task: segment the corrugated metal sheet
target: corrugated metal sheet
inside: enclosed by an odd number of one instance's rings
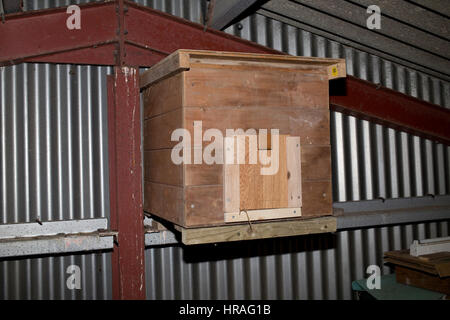
[[[249,241],[240,243],[220,244],[216,246],[153,248],[146,251],[147,296],[150,299],[352,299],[351,281],[367,277],[366,270],[369,265],[379,265],[385,274],[390,271],[383,263],[383,252],[405,248],[415,239],[445,236],[449,235],[450,221],[438,223],[416,224],[336,232],[336,234],[317,235],[292,238]]]
[[[107,217],[109,213],[108,164],[106,97],[106,78],[107,68],[102,67],[40,64],[21,64],[16,66],[0,68],[1,114],[0,130],[3,138],[1,142],[1,208],[0,223],[32,222],[38,217],[41,221]]]
[[[106,75],[109,68],[102,67],[40,64],[21,64],[16,66],[0,68],[0,130],[2,138],[0,144],[0,174],[0,223],[34,222],[37,218],[43,221],[109,217],[109,205],[106,96]],[[42,298],[46,299],[81,298],[106,298],[111,296],[110,253],[0,261],[0,298]],[[73,263],[82,269],[82,290],[68,290],[65,281],[70,275],[64,272]]]
[[[15,260],[11,259],[4,261],[0,261],[0,300],[10,299],[31,299],[60,300],[81,299],[85,300],[102,299],[112,299],[111,268],[111,253],[90,253],[92,254],[59,256],[53,257],[40,257]],[[74,265],[80,267],[81,283],[80,289],[68,289],[67,282],[72,273],[67,273],[67,267]]]
[[[101,67],[24,64],[0,69],[1,147],[0,223],[33,221],[36,217],[55,220],[94,217],[108,217],[108,186],[105,76],[111,70]],[[363,277],[365,268],[372,263],[381,265],[382,251],[406,248],[412,239],[449,235],[449,222],[442,222],[344,231],[331,235],[229,244],[217,247],[169,248],[146,249],[147,293],[148,299],[179,298],[210,298],[229,299],[250,298],[351,299],[350,282]],[[450,148],[436,143],[337,113],[332,113],[333,162],[334,166],[334,200],[340,201],[450,193]],[[450,84],[271,19],[255,14],[226,30],[230,33],[296,55],[347,58],[348,74],[378,83],[413,96],[450,108]],[[87,299],[111,297],[111,277],[110,254],[93,254],[0,261],[0,299],[28,298]],[[202,20],[200,1],[165,0],[145,1],[136,2],[198,22]],[[82,270],[82,288],[79,292],[65,288],[66,269],[69,264],[78,264]],[[25,0],[25,9],[30,10],[88,1],[49,1]]]

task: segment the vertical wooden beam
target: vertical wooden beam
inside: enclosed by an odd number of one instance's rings
[[[113,299],[145,299],[144,232],[142,198],[141,138],[140,105],[138,74],[138,69],[129,67],[114,67],[114,76],[109,76],[108,81],[109,161],[110,171],[110,197],[111,229],[118,231],[117,243],[114,248],[112,259],[113,285]]]

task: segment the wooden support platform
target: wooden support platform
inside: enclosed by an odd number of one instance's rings
[[[181,232],[181,239],[183,244],[189,245],[249,240],[283,237],[322,233],[335,232],[337,228],[336,217],[327,216],[318,218],[289,220],[277,221],[271,221],[240,224],[236,224],[221,226],[193,228],[187,228],[176,226],[176,229]]]

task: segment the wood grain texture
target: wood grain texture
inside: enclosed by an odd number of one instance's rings
[[[301,159],[302,169],[302,178],[305,180],[331,180],[331,146],[327,145],[323,146],[311,145],[302,146],[302,155]]]
[[[144,151],[144,180],[147,181],[159,183],[172,185],[183,186],[183,165],[175,165],[171,159],[171,149],[161,149],[159,150]]]
[[[300,137],[294,137],[288,136],[286,139],[286,164],[288,183],[287,181],[288,201],[288,207],[293,208],[302,206],[302,192],[301,187],[302,183],[301,166],[302,168],[301,157],[301,150]]]
[[[185,178],[184,185],[187,186],[210,185],[223,185],[223,165],[219,164],[215,164],[209,165],[204,163],[202,164],[194,164],[184,165],[185,174]]]
[[[174,75],[178,73],[189,69],[190,65],[189,56],[179,51],[176,51],[150,68],[140,76],[140,88],[143,89],[160,81],[164,79]]]
[[[253,129],[257,130],[262,129],[279,129],[279,133],[282,134],[300,137],[302,145],[330,145],[330,122],[328,109],[308,108],[251,107],[242,108],[236,107],[214,107],[209,108],[184,108],[184,126],[193,136],[193,121],[202,120],[202,125],[203,131],[212,128],[217,128],[225,135],[226,129]]]
[[[159,184],[146,181],[144,184],[144,211],[155,215],[178,225],[185,225],[184,212],[184,195],[183,188],[181,187]]]
[[[384,261],[421,271],[422,271],[442,277],[450,277],[450,252],[442,252],[420,256],[418,257],[412,256],[409,254],[409,250],[401,250],[395,251],[385,252],[385,256]]]
[[[293,236],[311,234],[323,233],[336,231],[336,218],[332,217],[320,217],[320,218],[297,220],[272,221],[268,222],[252,223],[251,228],[249,224],[235,224],[217,227],[193,228],[180,228],[182,235],[182,242],[187,245],[236,241]]]
[[[142,92],[143,98],[144,110],[144,120],[182,107],[183,103],[183,96],[184,92],[183,88],[184,84],[184,73],[180,73],[163,80],[149,87]]]
[[[264,167],[269,167],[269,165],[262,165],[260,158],[256,164],[250,164],[249,159],[249,142],[245,143],[245,163],[239,165],[240,210],[246,210],[259,209],[282,208],[288,207],[288,179],[286,163],[286,135],[279,135],[279,154],[277,159],[278,163],[278,171],[272,175],[262,175],[260,170]],[[273,150],[264,150],[268,155],[271,159],[273,153],[276,156]],[[255,141],[258,138],[254,137]],[[275,162],[275,159],[270,160]]]
[[[417,287],[450,295],[450,277],[441,278],[437,275],[433,275],[420,271],[396,265],[395,269],[396,277],[397,282],[400,283]]]
[[[236,154],[237,154],[235,146],[237,142],[235,135],[230,137],[224,137],[224,146],[225,150],[224,154],[223,177],[223,181],[224,193],[223,197],[224,205],[224,212],[236,212],[240,210],[240,198],[239,169],[239,164],[236,163]]]
[[[219,66],[224,65],[229,67],[236,66],[248,66],[253,68],[257,68],[262,66],[283,69],[294,70],[301,70],[305,73],[304,69],[316,69],[320,70],[326,75],[328,79],[333,79],[346,77],[346,66],[345,59],[338,59],[307,57],[284,55],[242,53],[213,51],[196,51],[182,49],[179,54],[189,55],[189,59],[193,68],[196,63]]]
[[[144,129],[143,133],[144,139],[144,150],[150,150],[166,148],[172,148],[180,142],[178,141],[171,141],[171,137],[172,133],[175,129],[183,127],[183,109],[177,109],[149,119],[144,121]]]
[[[290,107],[301,107],[328,108],[328,80],[325,76],[298,72],[285,71],[266,69],[268,70],[218,68],[212,67],[203,67],[199,68],[193,68],[186,73],[185,107],[201,107],[206,108],[224,106],[236,106],[243,107],[254,106],[263,107],[267,106]]]
[[[184,188],[185,196],[185,205],[184,209],[185,215],[185,226],[196,226],[220,224],[224,224],[223,201],[223,185],[209,186],[189,186]]]
[[[306,217],[311,216],[315,216],[332,215],[333,212],[332,207],[332,181],[306,181],[302,180],[302,216]]]
[[[281,208],[269,209],[249,210],[245,210],[225,213],[225,223],[241,222],[254,221],[268,220],[288,218],[296,218],[301,217],[301,207],[297,208]]]

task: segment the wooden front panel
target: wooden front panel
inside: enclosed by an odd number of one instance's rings
[[[275,209],[272,216],[270,212],[261,211],[261,209],[290,208],[301,208],[301,181],[300,138],[283,135],[278,136],[278,158],[274,158],[274,145],[261,147],[261,136],[251,135],[238,135],[230,137],[226,137],[226,161],[224,165],[224,213],[231,213],[240,215],[241,211],[258,210],[259,219],[266,219],[275,218],[283,213],[277,215]],[[261,153],[266,153],[270,160],[270,163],[263,164]],[[237,151],[244,153],[243,162],[238,162],[240,157]],[[239,218],[231,215],[230,223],[235,221]],[[270,171],[262,171],[263,167],[266,170],[274,170],[272,175]],[[294,212],[299,217],[300,209]],[[249,216],[256,215],[255,211],[251,212]],[[277,165],[272,164],[277,161]]]
[[[279,135],[279,142],[278,171],[272,175],[261,175],[261,169],[269,166],[261,164],[261,159],[258,159],[258,163],[254,164],[249,164],[249,145],[247,142],[245,148],[245,163],[239,165],[239,179],[240,201],[240,210],[266,209],[275,208],[284,208],[288,207],[288,178],[286,160],[286,135]],[[268,153],[268,157],[272,157],[274,150],[263,150]],[[273,162],[275,159],[271,158]]]

